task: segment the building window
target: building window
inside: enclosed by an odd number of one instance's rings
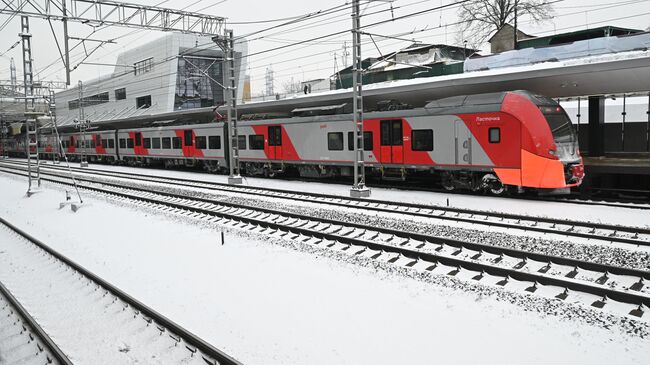
[[[143,141],[143,147],[146,149],[150,149],[151,147],[151,138],[144,138]]]
[[[264,136],[262,135],[250,135],[249,138],[249,145],[251,150],[263,150],[264,148]]]
[[[180,137],[173,137],[172,139],[172,143],[173,149],[181,149],[182,147],[182,141]]]
[[[429,129],[422,129],[420,130],[412,130],[411,135],[412,147],[411,145],[413,151],[433,151],[433,130]]]
[[[101,104],[109,102],[109,92],[103,92],[98,94],[93,95],[82,98],[81,106],[86,107]],[[80,106],[79,99],[75,99],[68,102],[68,106],[70,110],[74,109],[78,109]]]
[[[125,88],[119,88],[121,89],[117,89],[113,92],[115,92],[115,99],[118,100],[122,100],[126,99],[126,92]]]
[[[153,58],[151,57],[144,60],[134,63],[134,75],[138,75],[149,72],[153,69]]]
[[[238,137],[238,149],[242,150],[246,150],[247,149],[246,144],[246,137],[245,135],[241,135],[239,136]]]
[[[489,128],[489,142],[492,143],[500,143],[500,128]]]
[[[328,138],[327,136],[328,144],[328,150],[343,150],[343,133],[341,132],[330,132],[332,133],[328,133]]]
[[[155,149],[160,149],[161,145],[161,143],[160,138],[152,138],[152,148]]]
[[[174,110],[182,110],[219,105],[224,101],[224,90],[216,80],[223,80],[221,55],[218,51],[202,50],[201,55],[193,56],[190,54],[186,54],[178,60],[175,93],[174,98]]]
[[[144,96],[136,98],[136,107],[139,109],[149,108],[151,105],[151,95],[146,95],[148,96]]]
[[[196,136],[195,139],[195,144],[197,149],[206,149],[206,137],[204,136]]]
[[[169,137],[165,137],[163,138],[162,139],[162,148],[165,149],[171,149],[171,138]]]
[[[210,136],[208,137],[209,149],[221,149],[221,140],[220,136]]]

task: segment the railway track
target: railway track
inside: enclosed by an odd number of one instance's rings
[[[523,215],[435,205],[385,201],[373,199],[344,197],[330,194],[296,192],[287,190],[255,187],[235,186],[222,183],[200,181],[168,177],[157,177],[149,175],[120,172],[108,172],[103,170],[72,168],[75,173],[88,175],[115,178],[128,178],[129,180],[165,184],[182,188],[197,188],[220,192],[241,194],[249,196],[285,199],[295,202],[315,203],[344,208],[358,208],[367,211],[386,213],[403,213],[411,216],[474,224],[491,227],[497,227],[522,231],[528,231],[594,240],[641,246],[650,246],[650,228],[618,225]],[[64,167],[43,166],[45,170],[64,170]]]
[[[333,250],[353,256],[361,256],[418,271],[457,276],[493,285],[517,285],[529,292],[538,292],[565,300],[571,295],[586,301],[591,305],[602,308],[612,301],[626,304],[631,315],[642,316],[650,305],[650,292],[645,282],[650,279],[650,271],[640,270],[524,251],[385,228],[318,218],[303,214],[288,213],[284,211],[247,207],[146,188],[139,188],[116,183],[86,181],[80,185],[83,189],[137,202],[141,206],[182,214],[197,219],[231,225],[236,228]],[[44,180],[58,184],[71,185],[66,177],[46,177]],[[24,175],[13,170],[13,174]]]
[[[30,310],[47,329],[51,335],[59,340],[59,345],[66,353],[75,355],[73,359],[89,363],[144,362],[202,364],[239,364],[239,362],[147,306],[130,296],[0,217],[0,266],[9,269],[0,271],[0,280],[27,302]],[[72,363],[59,351],[64,358],[57,363],[66,364]]]
[[[72,365],[72,363],[32,317],[4,285],[0,282],[0,362],[8,364],[35,364]]]

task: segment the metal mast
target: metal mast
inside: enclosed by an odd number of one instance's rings
[[[353,84],[353,115],[355,127],[354,149],[355,153],[354,158],[354,182],[350,192],[350,197],[366,197],[370,196],[370,190],[365,184],[365,175],[363,129],[363,111],[362,88],[362,65],[361,58],[360,7],[359,0],[353,0],[352,5],[352,14],[353,24],[352,28],[353,42],[353,66],[352,70]]]
[[[20,35],[22,42],[24,85],[25,111],[26,123],[25,121],[26,131],[26,136],[25,141],[28,166],[28,183],[27,198],[37,192],[41,185],[39,156],[38,151],[38,136],[37,113],[35,111],[35,104],[33,90],[33,70],[31,48],[31,36],[29,28],[29,17],[25,16],[21,16],[21,31]],[[36,181],[36,187],[32,185]]]
[[[83,84],[80,79],[78,82],[78,99],[79,119],[75,122],[77,122],[76,128],[77,127],[81,133],[82,138],[79,144],[80,151],[80,167],[87,167],[88,165],[86,153],[86,145],[88,142],[86,139],[86,130],[90,123],[90,121],[86,120],[84,111],[83,90]]]
[[[10,60],[10,79],[11,89],[14,94],[16,93],[17,86],[17,82],[16,69],[13,57]]]
[[[235,75],[234,42],[234,37],[233,30],[226,28],[223,38],[217,36],[212,38],[222,49],[224,53],[224,73],[225,97],[227,112],[227,126],[229,138],[229,171],[228,184],[242,184],[242,178],[240,173],[239,154],[237,120],[236,100],[237,98],[237,87]]]

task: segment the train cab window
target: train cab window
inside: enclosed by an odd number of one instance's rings
[[[173,149],[181,149],[182,147],[182,141],[180,137],[172,137],[172,143]]]
[[[221,140],[220,136],[210,136],[208,137],[209,149],[221,149]]]
[[[497,128],[489,128],[489,132],[488,130],[489,136],[489,143],[500,143],[500,128],[496,127]]]
[[[142,144],[142,134],[140,132],[136,132],[134,136],[135,142],[135,146],[141,146]]]
[[[165,137],[163,138],[162,139],[162,148],[165,149],[171,149],[171,138],[169,137]]]
[[[191,130],[184,130],[184,145],[187,146],[192,146],[193,144],[193,131]]]
[[[241,135],[239,136],[238,137],[238,149],[241,150],[245,150],[247,149],[246,144],[246,136],[242,135]]]
[[[327,134],[328,146],[328,150],[333,150],[338,151],[343,150],[344,143],[343,140],[343,133],[341,132],[331,132]]]
[[[108,148],[115,148],[115,144],[114,139],[108,139]]]
[[[161,147],[161,142],[160,138],[152,138],[152,148],[155,149],[160,149]]]
[[[131,148],[130,149],[134,148],[134,139],[132,138],[128,138],[127,141],[127,148]]]
[[[412,148],[413,151],[433,151],[433,130],[429,129],[423,129],[419,130],[412,130],[411,134]]]
[[[195,139],[195,147],[198,149],[206,149],[206,137],[204,136],[196,136]]]
[[[151,147],[151,138],[144,138],[143,141],[143,147],[146,149],[150,149]]]
[[[249,138],[249,145],[251,150],[263,150],[264,148],[264,135],[250,135]]]
[[[119,148],[125,149],[126,147],[126,140],[124,139],[119,139]]]

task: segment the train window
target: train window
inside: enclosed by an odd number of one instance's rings
[[[206,149],[206,137],[204,136],[196,136],[195,139],[195,147],[198,149]]]
[[[114,139],[108,139],[108,148],[115,148],[115,144]]]
[[[173,149],[181,149],[182,147],[182,142],[180,137],[172,137],[172,143]]]
[[[242,135],[241,135],[239,136],[238,137],[238,148],[241,150],[246,150],[246,136]]]
[[[350,151],[354,150],[354,132],[349,132],[347,133],[348,143],[348,150]]]
[[[371,132],[364,132],[364,151],[372,151],[373,149],[373,133]]]
[[[136,132],[134,136],[135,136],[135,146],[141,146],[142,144],[142,134],[140,132]]]
[[[192,146],[193,144],[193,131],[191,130],[185,130],[184,133],[184,145],[187,146]]]
[[[119,139],[119,148],[125,149],[126,147],[126,140],[124,139]]]
[[[150,149],[151,147],[151,138],[144,138],[143,141],[143,147],[146,149]]]
[[[489,132],[488,130],[489,136],[489,142],[492,143],[500,143],[500,128],[496,127],[494,128],[489,128]]]
[[[249,138],[249,145],[251,150],[263,150],[264,148],[264,135],[250,135]]]
[[[106,148],[108,147],[108,143],[107,139],[103,139],[102,138],[101,143],[102,148]]]
[[[78,140],[76,140],[76,145],[75,146],[76,148],[80,148],[80,141]]]
[[[99,147],[102,143],[102,140],[100,135],[96,135],[95,138],[97,147],[98,145]]]
[[[131,148],[130,149],[134,148],[134,139],[132,138],[128,138],[127,141],[127,148]]]
[[[413,151],[433,151],[433,130],[429,129],[423,129],[419,130],[412,130],[411,134],[412,148]]]
[[[162,139],[162,148],[165,149],[171,149],[171,138],[169,137],[165,137],[163,138]]]
[[[220,136],[210,136],[208,137],[209,149],[221,149],[221,140]]]
[[[380,142],[382,146],[401,146],[403,143],[402,124],[402,120],[381,120],[380,123]]]
[[[343,133],[341,132],[330,132],[332,133],[328,133],[328,138],[327,136],[328,144],[328,150],[343,150],[343,144],[344,146],[343,137]]]
[[[161,142],[160,138],[152,138],[152,148],[155,149],[160,149],[161,147]]]
[[[88,147],[92,148],[95,148],[96,144],[95,145],[95,141],[94,139],[89,141],[88,141],[90,146]]]

